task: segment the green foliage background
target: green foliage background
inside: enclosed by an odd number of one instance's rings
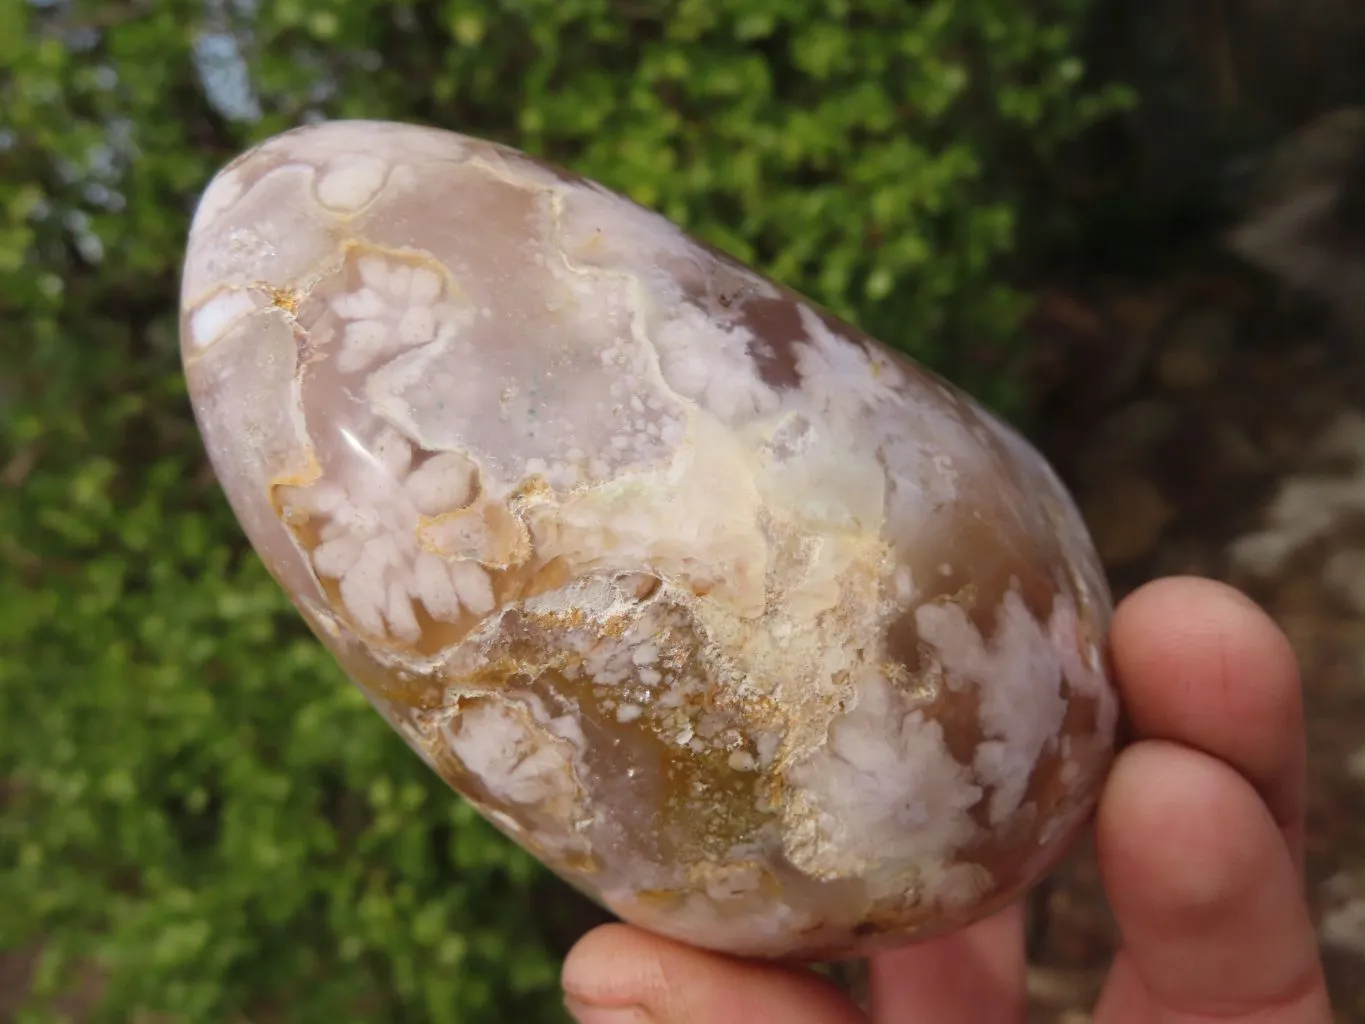
[[[421,121],[511,141],[617,187],[828,304],[1007,408],[1018,397],[989,360],[1009,347],[1019,302],[999,276],[1031,197],[1019,185],[1121,98],[1086,88],[1074,41],[1084,0],[287,0],[261,4],[227,0],[0,0],[0,424],[0,949],[43,948],[25,1020],[41,1020],[78,968],[98,967],[101,1020],[359,1022],[557,1020],[556,965],[544,939],[544,876],[432,779],[341,677],[244,545],[200,453],[177,368],[175,307],[179,256],[195,197],[214,170],[247,144],[312,116],[382,117]]]

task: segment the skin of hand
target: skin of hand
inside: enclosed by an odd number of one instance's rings
[[[1133,737],[1117,758],[1095,813],[1095,841],[1102,877],[1123,940],[1093,1015],[1094,1024],[1325,1024],[1333,1019],[1304,890],[1305,745],[1299,674],[1289,642],[1269,617],[1242,594],[1217,582],[1175,577],[1146,585],[1119,604],[1111,632],[1111,656]],[[606,925],[583,938],[565,960],[562,979],[569,1011],[583,1024],[866,1024],[870,1020],[829,983],[801,968],[743,961],[690,948],[624,925]],[[872,1021],[876,1024],[1008,1024],[1026,1019],[1023,908],[1016,906],[960,932],[875,956],[871,961]]]

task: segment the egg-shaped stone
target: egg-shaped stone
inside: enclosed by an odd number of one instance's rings
[[[617,194],[509,148],[443,131],[390,123],[334,122],[283,133],[235,160],[208,187],[194,219],[183,276],[182,353],[195,414],[218,477],[256,551],[351,677],[426,762],[505,833],[625,920],[697,945],[744,955],[810,957],[855,953],[960,927],[1014,899],[1049,867],[1087,817],[1112,754],[1117,705],[1102,656],[1112,603],[1088,534],[1063,486],[1034,448],[956,389],[861,332]]]

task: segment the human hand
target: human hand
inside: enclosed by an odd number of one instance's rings
[[[1303,893],[1305,747],[1297,663],[1286,639],[1269,618],[1240,593],[1211,581],[1177,578],[1151,583],[1120,604],[1111,632],[1112,660],[1136,740],[1120,753],[1100,800],[1095,822],[1099,867],[1123,939],[1095,1012],[1095,1024],[1328,1024],[1332,1019],[1316,941]],[[799,968],[748,962],[690,948],[624,925],[608,925],[589,934],[571,952],[562,971],[566,998],[581,1024],[867,1024],[867,1018],[827,981]],[[876,1024],[997,1024],[1025,1019],[1025,963],[1022,908],[1018,905],[958,933],[875,956],[871,962],[872,1017]]]

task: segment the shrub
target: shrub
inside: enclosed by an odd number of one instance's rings
[[[245,546],[203,462],[176,365],[175,306],[178,260],[193,200],[214,169],[246,144],[311,116],[390,117],[421,121],[511,141],[618,187],[1000,401],[1009,381],[976,376],[961,356],[968,338],[1008,344],[1016,302],[999,278],[1020,203],[1010,169],[1037,163],[1113,105],[1113,96],[1084,91],[1072,40],[1081,0],[426,0],[247,3],[243,0],[56,0],[4,6],[0,18],[0,265],[7,360],[0,371],[4,442],[0,500],[0,948],[42,947],[29,1011],[36,1015],[82,971],[97,971],[100,1019],[355,1021],[553,1020],[555,967],[539,917],[542,872],[436,783],[343,680]]]

